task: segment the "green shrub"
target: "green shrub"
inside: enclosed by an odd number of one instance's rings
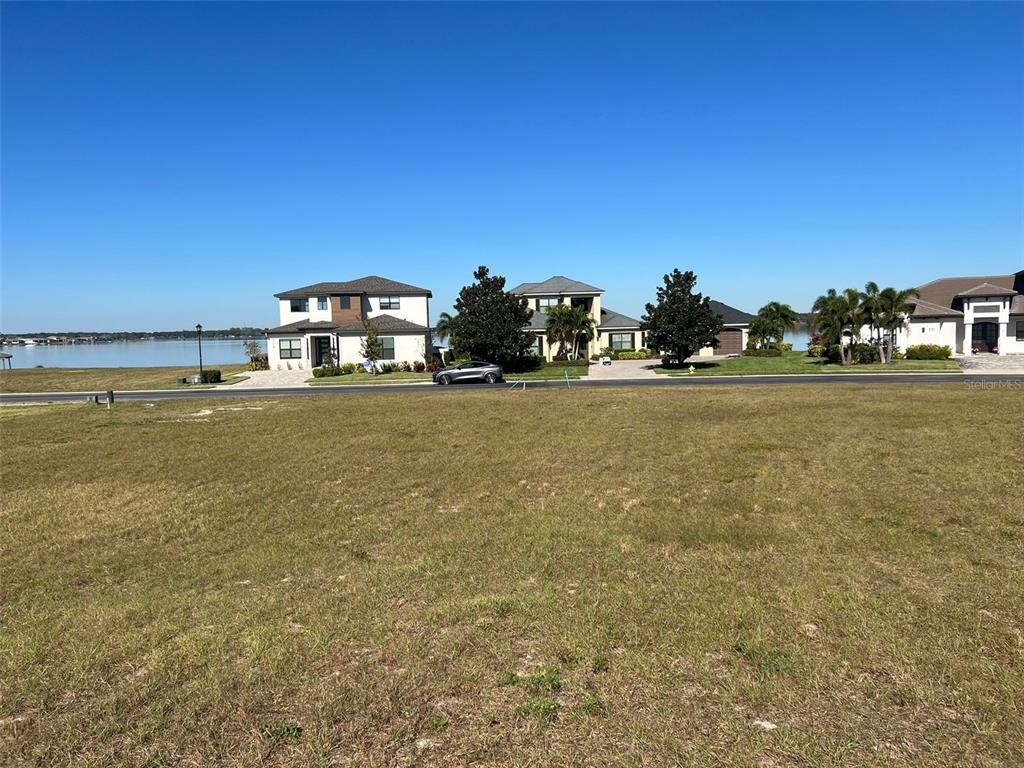
[[[907,360],[942,360],[947,359],[951,356],[952,352],[949,346],[929,344],[910,345],[905,356]]]
[[[340,366],[340,375],[347,375],[356,373],[362,367],[355,363],[346,363]]]
[[[778,349],[782,352],[793,352],[793,344],[788,342],[783,342],[777,345]]]
[[[246,367],[250,371],[269,370],[269,364],[268,355],[265,353],[261,353],[250,358],[250,360]]]
[[[875,345],[859,343],[854,345],[852,355],[853,362],[856,364],[866,364],[879,363],[880,359],[879,350]]]
[[[324,365],[313,369],[313,374],[314,378],[331,377],[342,375],[342,370],[340,366],[330,365]]]
[[[654,358],[655,356],[654,352],[648,349],[641,348],[636,350],[627,350],[619,351],[616,356],[616,359],[627,360],[642,360]]]
[[[810,344],[807,349],[807,355],[811,357],[821,358],[826,356],[827,352],[827,345],[819,343],[817,344]]]
[[[220,383],[222,380],[222,372],[218,369],[205,369],[201,375],[201,383],[206,384],[211,384]]]
[[[742,350],[742,356],[749,357],[780,357],[783,351],[773,348],[755,349],[751,349]]]
[[[535,355],[526,355],[521,357],[506,361],[501,364],[504,372],[509,373],[522,373],[537,370],[544,364],[542,359]]]

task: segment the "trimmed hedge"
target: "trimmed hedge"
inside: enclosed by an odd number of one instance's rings
[[[952,351],[949,346],[943,345],[927,344],[911,345],[906,352],[906,359],[911,360],[944,360],[952,356]]]
[[[222,380],[222,373],[220,369],[205,369],[201,375],[201,383],[206,384],[211,384],[220,383]]]
[[[746,349],[742,351],[742,356],[751,357],[778,357],[782,356],[782,352],[780,349],[770,348],[764,349]]]

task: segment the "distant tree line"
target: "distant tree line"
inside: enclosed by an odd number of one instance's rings
[[[51,336],[70,339],[89,338],[108,340],[129,341],[149,339],[189,339],[196,338],[197,332],[194,328],[168,331],[117,331],[113,332],[85,331],[46,331],[15,333],[0,333],[0,337],[11,338],[43,338]],[[221,338],[256,337],[261,338],[266,335],[267,328],[243,327],[233,327],[225,329],[203,329],[203,338]]]

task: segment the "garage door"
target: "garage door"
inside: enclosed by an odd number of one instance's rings
[[[742,349],[742,329],[725,329],[719,333],[717,337],[719,344],[715,351],[715,355],[741,354]]]

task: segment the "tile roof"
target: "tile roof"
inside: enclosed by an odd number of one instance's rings
[[[424,295],[432,298],[432,291],[379,276],[372,275],[345,282],[323,282],[274,294],[276,298],[297,298],[318,295],[361,294],[410,295]]]
[[[541,282],[524,282],[511,289],[511,293],[522,295],[549,295],[579,293],[587,294],[604,293],[603,289],[562,276],[553,276]]]
[[[938,305],[919,299],[912,299],[909,303],[913,303],[915,307],[910,317],[954,317],[963,316],[962,312],[951,308]]]
[[[956,294],[961,297],[978,296],[998,296],[1015,295],[1018,293],[1011,287],[999,286],[988,282],[984,282],[969,289]]]
[[[1014,290],[1015,274],[1005,275],[954,277],[937,279],[924,284],[918,287],[921,301],[941,307],[952,308],[955,299],[964,292],[969,291],[983,284],[989,284],[1004,289]]]

